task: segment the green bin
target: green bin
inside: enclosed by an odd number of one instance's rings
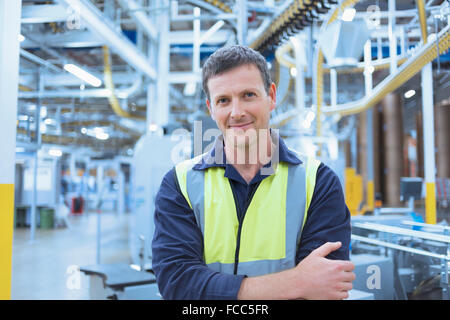
[[[43,229],[50,229],[54,228],[54,209],[50,208],[42,208],[40,211],[40,227]]]

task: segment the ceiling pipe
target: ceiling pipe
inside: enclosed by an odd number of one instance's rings
[[[145,117],[141,117],[131,114],[125,110],[122,109],[116,96],[117,93],[115,92],[114,83],[112,77],[110,58],[109,49],[107,46],[103,46],[104,64],[104,75],[105,85],[109,91],[109,95],[107,97],[111,106],[111,107],[116,114],[121,117],[137,120],[145,120]]]
[[[116,53],[125,61],[134,67],[138,71],[143,73],[155,81],[158,75],[153,67],[149,62],[149,59],[124,35],[116,31],[116,28],[113,23],[103,16],[101,11],[98,10],[90,1],[84,0],[59,0],[60,3],[77,10],[82,18],[87,24],[92,32],[101,37],[109,47],[113,48]]]
[[[28,60],[43,66],[53,71],[58,73],[65,72],[64,70],[45,60],[23,49],[20,49],[20,55]]]
[[[158,33],[152,22],[150,20],[148,16],[143,12],[143,8],[137,3],[133,0],[117,0],[122,8],[129,11],[127,13],[132,17],[133,17],[136,22],[143,30],[148,36],[154,40],[157,40],[158,36]]]

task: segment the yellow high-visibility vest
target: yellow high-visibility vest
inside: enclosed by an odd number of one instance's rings
[[[202,232],[204,241],[204,261],[212,270],[232,274],[243,274],[249,276],[254,276],[277,272],[294,267],[297,249],[299,245],[302,230],[306,220],[315,185],[317,170],[321,162],[309,157],[297,156],[304,162],[296,165],[281,162],[276,165],[272,174],[261,181],[250,203],[243,219],[239,221],[233,194],[228,178],[224,177],[225,168],[221,167],[211,167],[204,170],[197,170],[193,168],[206,154],[182,162],[175,167],[179,186],[183,195],[194,212],[197,223]]]

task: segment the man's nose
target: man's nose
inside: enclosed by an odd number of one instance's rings
[[[244,111],[241,104],[238,100],[234,100],[232,103],[231,117],[235,119],[240,117],[243,116],[244,112]]]

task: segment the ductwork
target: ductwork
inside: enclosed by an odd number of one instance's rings
[[[137,70],[141,72],[153,80],[156,80],[157,74],[153,66],[149,63],[149,59],[142,53],[138,49],[125,35],[118,33],[112,23],[102,15],[102,14],[89,0],[59,0],[60,3],[68,7],[75,8],[83,19],[87,24],[92,32],[96,34],[103,39],[107,45],[113,49],[121,58],[132,66]]]

